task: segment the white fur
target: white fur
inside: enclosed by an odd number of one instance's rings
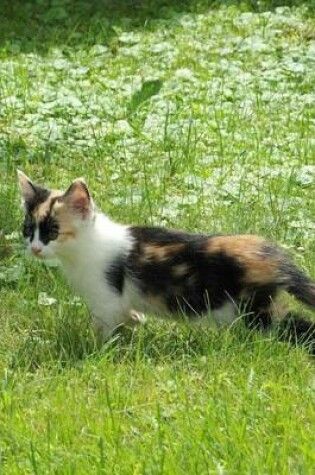
[[[78,220],[76,224],[76,237],[65,242],[50,241],[57,259],[59,259],[67,277],[74,288],[86,299],[92,312],[96,329],[101,332],[103,338],[108,338],[115,328],[124,323],[131,323],[130,320],[135,320],[129,315],[132,308],[130,285],[125,285],[123,295],[118,294],[107,282],[105,275],[116,256],[129,253],[132,246],[132,241],[127,232],[127,227],[114,222],[101,213],[96,213],[85,220]]]
[[[34,234],[34,236],[32,242],[29,238],[27,239],[28,245],[28,251],[32,253],[32,249],[37,249],[43,252],[44,246],[44,244],[40,241],[39,236],[39,230],[40,229],[36,228]]]
[[[237,315],[237,309],[236,304],[231,301],[228,301],[218,309],[212,311],[211,314],[214,320],[218,326],[226,326],[230,325],[234,322]]]
[[[220,308],[213,310],[210,309],[210,303],[209,306],[209,311],[203,315],[198,318],[192,320],[192,323],[202,328],[211,328],[216,329],[222,327],[227,327],[233,324],[236,320],[238,314],[238,310],[236,304],[231,301],[226,301]]]
[[[38,228],[36,228],[34,233],[34,237],[32,241],[28,237],[27,240],[27,248],[28,252],[33,253],[32,249],[37,249],[40,251],[36,256],[42,259],[52,259],[56,256],[55,255],[50,244],[46,245],[40,240],[39,236],[39,232]]]
[[[44,244],[40,241],[39,236],[39,230],[40,229],[36,228],[34,233],[34,237],[33,240],[31,244],[31,248],[41,249],[42,250],[44,246]]]

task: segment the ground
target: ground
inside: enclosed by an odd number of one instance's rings
[[[314,362],[303,349],[292,349],[267,335],[246,333],[241,324],[224,332],[207,331],[150,319],[145,326],[133,334],[129,331],[99,349],[91,332],[89,312],[82,301],[69,289],[56,267],[47,267],[25,255],[20,230],[22,214],[16,180],[17,167],[38,182],[63,189],[76,177],[85,176],[98,206],[115,219],[125,223],[162,225],[212,233],[259,233],[284,245],[302,268],[315,278],[314,216],[315,154],[315,37],[314,2],[269,2],[149,1],[91,2],[67,0],[3,1],[0,35],[0,356],[0,472],[6,474],[304,474],[315,473],[315,387]]]

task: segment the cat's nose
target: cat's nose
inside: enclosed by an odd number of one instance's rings
[[[43,250],[39,247],[33,246],[35,247],[31,247],[31,252],[35,255],[39,255],[42,251]]]

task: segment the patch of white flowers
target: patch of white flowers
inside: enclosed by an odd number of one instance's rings
[[[192,172],[201,179],[194,181],[194,188],[179,198],[173,199],[170,214],[174,212],[174,203],[196,203],[196,193],[209,194],[206,183],[214,190],[220,185],[220,193],[237,194],[245,181],[251,194],[257,192],[257,181],[263,178],[267,181],[296,169],[296,182],[303,186],[314,183],[314,171],[309,162],[315,137],[304,133],[297,124],[308,121],[308,131],[315,127],[315,39],[305,34],[315,25],[306,23],[303,9],[278,8],[273,12],[254,13],[250,12],[240,13],[233,8],[223,7],[203,14],[184,14],[164,28],[163,19],[156,30],[121,31],[117,36],[117,51],[115,56],[108,46],[100,44],[65,55],[61,48],[53,48],[45,55],[21,53],[13,59],[0,61],[0,70],[2,92],[0,100],[0,118],[6,122],[0,136],[21,137],[30,148],[41,148],[48,142],[70,148],[73,156],[78,152],[88,158],[90,150],[101,141],[115,140],[115,157],[124,157],[124,170],[143,169],[139,162],[150,154],[158,154],[163,164],[168,161],[180,166],[183,160],[178,154],[178,144],[187,146],[187,156],[192,148],[196,159],[188,164],[188,170],[180,169],[183,176]],[[141,88],[143,81],[158,78],[164,83],[161,90],[132,114],[128,116],[128,106],[134,93]],[[303,149],[304,164],[300,168],[300,153]],[[269,175],[262,170],[266,167]]]

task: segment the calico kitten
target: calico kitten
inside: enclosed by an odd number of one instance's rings
[[[269,328],[272,324],[276,327],[280,338],[305,345],[311,353],[315,354],[315,324],[289,313],[283,315],[280,321],[275,304],[278,291],[285,290],[310,307],[315,308],[315,283],[293,264],[286,254],[272,243],[254,235],[217,235],[191,234],[180,231],[156,227],[126,226],[114,222],[96,209],[85,182],[81,179],[74,180],[66,192],[48,190],[35,184],[21,172],[17,172],[25,210],[23,234],[27,241],[30,252],[40,259],[57,258],[74,288],[85,298],[93,313],[95,326],[106,340],[121,324],[133,325],[143,321],[143,311],[151,311],[164,317],[173,316],[197,321],[210,319],[218,325],[231,324],[242,312],[245,324],[250,328]]]

